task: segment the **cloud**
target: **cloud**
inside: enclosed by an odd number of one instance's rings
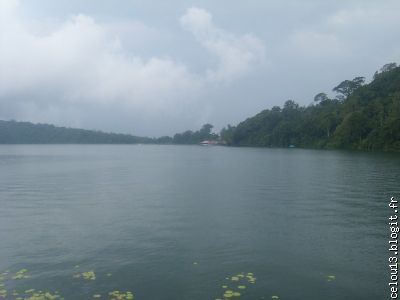
[[[34,35],[16,19],[5,26],[1,33],[3,43],[0,49],[0,65],[2,72],[0,92],[1,96],[21,94],[46,94],[60,95],[55,99],[42,99],[42,101],[83,102],[94,102],[98,104],[104,104],[115,101],[126,104],[149,104],[148,100],[159,101],[179,92],[187,90],[193,90],[197,85],[195,76],[187,71],[186,67],[168,58],[153,57],[148,59],[126,52],[118,39],[114,36],[109,36],[106,27],[97,23],[94,19],[85,15],[75,15],[50,34],[43,36]]]
[[[192,7],[186,13],[180,20],[183,27],[194,35],[201,45],[213,55],[217,57],[217,68],[207,70],[207,79],[211,81],[220,81],[229,82],[247,73],[256,66],[265,62],[265,47],[263,42],[255,36],[250,34],[246,34],[241,36],[237,36],[215,26],[210,13],[203,9]]]
[[[397,43],[392,43],[397,39],[399,24],[398,12],[400,5],[399,1],[383,1],[382,3],[364,2],[360,3],[350,2],[346,5],[329,13],[317,23],[305,24],[292,32],[288,37],[288,41],[284,46],[298,52],[299,57],[317,61],[324,60],[351,61],[371,59],[375,60],[381,57],[386,57],[389,47],[395,46],[391,55],[396,57],[399,53]],[[376,53],[377,50],[382,53]]]
[[[112,110],[116,115],[109,117],[118,118],[119,112],[122,116],[131,110],[133,116],[149,116],[149,121],[153,116],[167,115],[179,118],[179,114],[184,114],[182,108],[196,103],[211,81],[231,82],[250,72],[263,57],[264,46],[260,40],[250,35],[237,36],[213,26],[211,14],[202,9],[190,8],[181,19],[182,26],[192,32],[203,47],[216,58],[216,67],[197,74],[191,71],[189,65],[165,54],[149,57],[142,56],[124,47],[124,41],[120,39],[120,35],[131,34],[130,38],[136,41],[133,45],[146,41],[147,36],[157,34],[141,22],[100,23],[90,16],[82,14],[71,16],[52,30],[39,34],[30,29],[28,22],[18,15],[18,1],[2,1],[2,25],[0,29],[0,104],[2,109],[9,109],[29,118],[29,112],[35,112],[30,119],[34,119],[41,115],[48,121],[50,115],[60,115],[57,111],[62,112],[75,111],[81,107],[86,109],[99,110],[99,115]]]

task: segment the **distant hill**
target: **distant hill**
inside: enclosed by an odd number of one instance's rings
[[[291,100],[286,101],[282,109],[278,106],[265,110],[254,116],[240,123],[235,127],[229,126],[221,131],[221,136],[229,145],[238,146],[287,147],[370,150],[389,151],[400,151],[400,68],[393,62],[382,67],[380,71],[375,73],[373,81],[368,84],[364,84],[364,77],[357,77],[352,80],[345,80],[332,90],[337,93],[336,98],[331,99],[324,93],[317,94],[314,98],[314,104],[304,107]]]
[[[155,141],[151,138],[141,137],[125,134],[105,133],[105,132],[89,130],[61,127],[45,124],[35,124],[28,122],[4,121],[0,120],[0,144],[124,144],[147,143],[151,143]]]
[[[283,147],[319,148],[326,149],[344,149],[390,151],[400,151],[400,68],[393,62],[382,67],[379,72],[375,73],[373,81],[364,85],[365,77],[357,77],[351,80],[345,80],[332,89],[338,95],[334,98],[330,98],[324,93],[318,93],[314,98],[313,104],[306,107],[298,104],[292,100],[287,100],[282,108],[277,106],[267,109],[235,126],[229,126],[221,130],[220,135],[212,133],[212,124],[206,124],[198,131],[189,130],[176,134],[172,137],[166,136],[155,139],[124,134],[106,133],[98,131],[58,127],[46,124],[33,124],[28,122],[0,121],[0,144],[129,144],[142,143],[165,144],[198,144],[204,140],[218,140],[222,143],[232,146]]]

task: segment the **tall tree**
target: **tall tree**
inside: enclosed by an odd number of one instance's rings
[[[329,99],[326,93],[320,92],[322,93],[317,93],[319,94],[315,95],[314,100],[316,102],[320,102],[327,101]]]
[[[337,97],[339,100],[343,100],[348,98],[354,91],[363,85],[365,81],[365,77],[356,77],[352,80],[346,80],[342,81],[339,85],[333,88],[333,91],[339,94]]]

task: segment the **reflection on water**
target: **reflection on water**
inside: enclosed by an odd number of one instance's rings
[[[386,205],[391,195],[399,195],[400,155],[292,149],[263,149],[185,146],[165,146],[63,145],[33,146],[0,146],[0,274],[0,297],[6,292],[6,299],[32,296],[40,291],[56,298],[75,299],[187,299],[196,300],[225,298],[258,299],[381,299],[387,294],[387,218],[390,211]],[[23,269],[26,278],[12,279]],[[256,278],[252,284],[247,276]]]

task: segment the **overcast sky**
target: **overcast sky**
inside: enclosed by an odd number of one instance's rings
[[[264,109],[283,104],[289,98],[303,105],[309,105],[316,93],[328,92],[342,80],[362,76],[370,79],[375,71],[388,62],[400,62],[400,0],[366,1],[292,0],[260,1],[206,0],[199,1],[99,0],[0,0],[0,119],[12,119],[151,136],[169,135],[189,129],[196,130],[206,122],[214,124],[217,130],[229,123],[234,125]]]

